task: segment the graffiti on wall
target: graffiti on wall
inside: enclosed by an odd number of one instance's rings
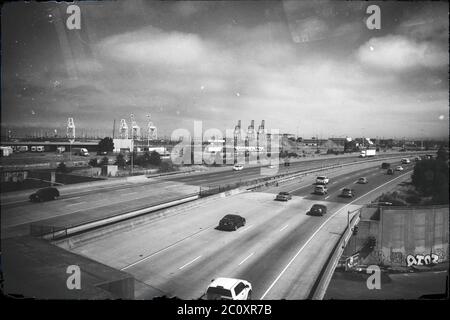
[[[408,255],[406,258],[407,265],[408,267],[415,266],[420,266],[433,264],[437,264],[439,261],[439,257],[437,254],[431,253],[433,254],[422,255],[418,255],[412,256],[414,255]]]
[[[429,254],[405,254],[402,252],[391,251],[390,254],[387,252],[383,252],[383,250],[374,250],[367,258],[363,259],[362,263],[367,264],[374,264],[388,266],[390,265],[405,266],[409,267],[414,266],[425,266],[439,263],[446,260],[448,256],[448,252],[444,249],[436,248],[433,253]]]

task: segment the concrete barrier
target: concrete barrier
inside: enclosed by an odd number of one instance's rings
[[[337,243],[333,249],[332,253],[325,264],[312,288],[309,299],[318,300],[322,300],[325,294],[332,277],[335,269],[344,250],[352,234],[354,226],[356,226],[360,220],[360,216],[359,211],[352,219],[349,226],[347,226],[339,241]]]

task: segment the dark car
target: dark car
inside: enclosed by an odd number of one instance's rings
[[[276,196],[275,200],[282,201],[287,201],[292,199],[292,195],[288,192],[281,192]]]
[[[381,167],[382,169],[386,169],[390,168],[390,163],[389,163],[383,162],[385,163],[382,163]]]
[[[48,187],[46,188],[40,189],[35,193],[31,194],[29,197],[30,201],[35,202],[40,202],[44,201],[53,200],[60,196],[59,192],[56,188],[52,187]]]
[[[311,215],[321,216],[327,213],[327,207],[324,205],[318,204],[314,204],[311,208],[308,214]]]
[[[238,215],[237,215],[230,214],[225,216],[220,220],[219,225],[219,229],[224,230],[236,230],[240,227],[245,225],[246,223],[246,219]]]
[[[390,175],[394,175],[394,170],[391,168],[387,170],[387,174]]]
[[[345,188],[342,190],[341,197],[354,197],[354,190],[349,188]]]

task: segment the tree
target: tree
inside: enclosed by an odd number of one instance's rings
[[[100,140],[98,144],[98,148],[100,152],[111,152],[114,150],[114,146],[113,139],[109,137],[106,137],[101,140]]]
[[[159,153],[155,151],[153,151],[150,153],[149,162],[151,165],[159,166],[161,163],[161,157]]]
[[[100,162],[100,166],[104,166],[109,164],[109,158],[107,157],[103,157],[101,161]]]
[[[449,157],[448,152],[443,145],[441,145],[437,152],[437,155],[436,160],[443,161],[447,161]]]
[[[91,159],[90,159],[88,164],[92,167],[96,167],[98,164],[97,158],[93,158]]]
[[[412,182],[416,189],[425,196],[433,196],[432,200],[433,204],[448,204],[449,184],[449,168],[446,162],[435,159],[419,161],[415,166],[412,178]]]
[[[121,153],[117,155],[116,158],[115,164],[120,168],[125,168],[126,164],[126,161],[124,155]]]

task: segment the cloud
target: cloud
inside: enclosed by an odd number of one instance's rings
[[[362,64],[372,67],[397,71],[410,70],[416,68],[434,68],[445,67],[448,63],[448,53],[437,46],[430,42],[418,42],[401,35],[389,35],[384,37],[372,38],[360,47],[356,53],[357,57]]]

